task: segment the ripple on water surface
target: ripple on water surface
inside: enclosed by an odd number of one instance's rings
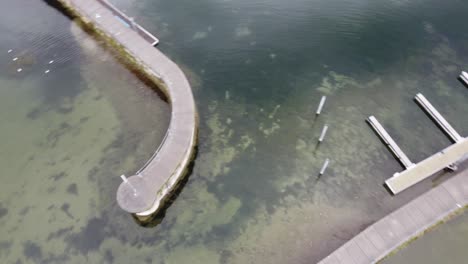
[[[113,258],[112,253],[104,250],[97,258],[92,256],[117,225],[118,219],[132,223],[131,217],[119,210],[115,202],[115,192],[119,182],[119,174],[132,173],[148,159],[161,141],[167,128],[169,119],[169,106],[154,92],[122,66],[92,38],[86,34],[59,11],[40,1],[21,0],[7,3],[8,9],[0,10],[0,32],[7,37],[0,39],[0,135],[3,139],[0,143],[0,160],[2,180],[0,195],[0,263],[102,263]]]
[[[434,182],[419,185],[411,191],[393,198],[381,187],[384,180],[401,168],[364,122],[369,115],[376,115],[414,161],[418,161],[449,143],[411,100],[418,91],[424,93],[461,134],[468,135],[468,123],[462,121],[468,110],[466,90],[455,79],[460,69],[466,67],[468,37],[451,27],[467,10],[456,1],[423,3],[415,1],[284,1],[227,1],[151,0],[139,1],[115,0],[161,39],[160,47],[184,69],[194,89],[200,114],[200,145],[192,175],[160,224],[152,228],[140,228],[118,209],[114,201],[115,175],[136,168],[161,137],[168,119],[167,105],[142,99],[150,93],[133,80],[121,79],[126,74],[107,56],[102,56],[98,46],[68,23],[63,35],[70,34],[80,41],[62,41],[71,51],[56,47],[34,63],[26,63],[20,75],[11,53],[0,53],[0,57],[11,58],[0,67],[11,68],[2,78],[1,115],[3,139],[1,149],[8,149],[8,155],[1,152],[4,171],[6,185],[2,185],[0,212],[0,258],[15,261],[101,263],[314,263],[368,225],[430,187]],[[42,67],[62,50],[71,58],[60,67],[62,80],[45,82]],[[35,44],[35,34],[9,34],[0,45],[6,51],[21,39]],[[318,119],[313,116],[321,95],[329,96],[323,113]],[[319,179],[317,173],[326,157],[332,158],[327,173]],[[317,138],[324,124],[331,127],[323,144],[317,145]],[[0,29],[15,32],[15,23],[0,23]],[[32,27],[34,32],[58,23],[38,23]],[[43,48],[50,38],[44,35],[34,46]],[[44,7],[35,12],[52,12]]]

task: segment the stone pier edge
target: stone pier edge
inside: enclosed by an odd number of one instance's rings
[[[116,55],[119,61],[130,68],[134,72],[144,79],[150,81],[157,86],[157,89],[162,92],[171,105],[173,100],[170,95],[169,88],[167,84],[160,75],[155,72],[148,66],[117,40],[98,26],[85,15],[81,14],[81,12],[74,7],[72,2],[68,0],[57,0],[72,16],[75,22],[84,30],[94,36],[104,40],[104,44],[109,46]],[[188,167],[195,157],[196,153],[195,149],[198,143],[198,128],[199,118],[198,111],[194,110],[195,127],[190,139],[190,146],[187,150],[182,161],[179,164],[172,175],[167,179],[162,188],[155,193],[156,198],[153,206],[146,211],[139,213],[134,213],[138,220],[145,221],[152,215],[153,215],[163,208],[166,201],[170,196],[171,192],[175,189],[187,173]],[[172,117],[168,129],[158,149],[146,163],[138,172],[143,171],[153,160],[157,155],[158,150],[163,146],[169,133],[172,122]]]

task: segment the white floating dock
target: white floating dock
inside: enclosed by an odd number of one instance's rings
[[[468,86],[468,73],[467,73],[464,71],[462,71],[459,77],[460,77],[460,78],[464,83],[464,84]]]
[[[450,137],[452,141],[456,143],[462,141],[463,137],[453,128],[429,101],[420,93],[418,93],[415,97],[415,99],[419,104],[433,119],[444,132]]]
[[[374,116],[370,116],[367,120],[375,131],[399,160],[406,168],[404,171],[395,174],[390,178],[385,181],[386,185],[394,195],[429,177],[446,168],[456,170],[458,165],[464,161],[468,160],[468,139],[461,136],[443,117],[422,94],[418,93],[414,98],[419,104],[438,125],[455,143],[441,151],[416,164],[412,163],[395,142],[388,134]],[[464,81],[468,81],[468,74],[463,72],[461,77]]]
[[[448,147],[441,151],[422,161],[410,168],[400,173],[395,173],[393,177],[389,178],[385,183],[392,193],[396,194],[429,177],[453,164],[457,164],[461,160],[465,159],[468,152],[468,138],[466,138],[461,141]]]
[[[414,165],[406,155],[400,148],[379,122],[374,116],[370,116],[367,120],[372,127],[393,153],[398,159],[405,168],[409,168],[413,166],[415,166]]]

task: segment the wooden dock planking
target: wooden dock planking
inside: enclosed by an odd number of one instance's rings
[[[397,173],[392,177],[385,181],[386,184],[393,194],[396,194],[425,179],[442,170],[450,165],[455,163],[468,153],[468,138],[466,138],[461,141],[448,147],[443,150],[420,162],[414,166],[400,173]]]
[[[130,177],[120,185],[117,191],[117,201],[120,207],[126,211],[144,217],[153,214],[162,206],[163,202],[183,176],[188,165],[193,155],[196,142],[197,126],[197,112],[191,88],[189,83],[184,74],[178,66],[156,48],[152,47],[157,39],[148,32],[135,23],[106,0],[59,0],[62,4],[75,12],[83,20],[94,25],[97,29],[123,46],[128,54],[132,56],[145,71],[156,80],[160,80],[164,86],[163,91],[168,97],[171,103],[171,118],[169,127],[162,143],[148,162],[135,175]],[[116,15],[133,26],[129,27],[117,20]]]

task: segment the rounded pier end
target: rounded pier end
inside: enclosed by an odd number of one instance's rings
[[[155,196],[153,192],[148,188],[148,184],[143,177],[140,177],[135,175],[125,179],[127,180],[119,186],[117,193],[117,201],[120,207],[126,211],[130,213],[137,213],[145,211],[152,207],[155,200]]]

